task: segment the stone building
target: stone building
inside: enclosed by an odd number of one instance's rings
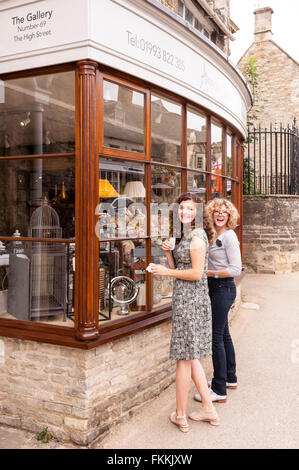
[[[292,123],[294,117],[298,117],[299,99],[299,66],[298,62],[279,46],[272,38],[272,14],[275,12],[269,7],[254,10],[255,20],[254,40],[237,64],[241,71],[252,55],[256,58],[256,64],[262,81],[261,88],[261,100],[257,102],[251,113],[258,109],[258,121],[263,126],[269,127],[269,123],[277,121],[285,126]]]
[[[167,7],[182,18],[186,22],[186,26],[193,28],[201,33],[219,47],[226,55],[230,56],[229,41],[235,39],[233,35],[239,29],[230,17],[230,0],[155,0]]]
[[[289,149],[293,141],[287,126],[292,124],[294,117],[298,118],[299,90],[299,70],[298,63],[272,39],[272,8],[267,7],[254,10],[255,20],[254,40],[237,64],[241,71],[252,55],[256,59],[256,63],[261,79],[260,94],[249,114],[258,116],[255,125],[257,132],[247,147],[245,154],[245,162],[250,160],[250,169],[254,168],[256,185],[252,191],[259,194],[244,196],[244,214],[243,261],[247,272],[258,272],[271,274],[294,271],[299,269],[299,233],[298,206],[299,196],[295,194],[289,195],[289,182],[294,174],[294,166],[288,163],[288,158],[292,159]],[[268,132],[259,134],[259,124],[262,129],[266,128]],[[270,138],[270,123],[273,131]]]
[[[86,445],[103,437],[115,423],[127,419],[146,402],[155,397],[174,380],[175,363],[169,359],[172,284],[170,279],[155,279],[145,268],[151,262],[166,263],[161,245],[163,222],[170,217],[154,212],[156,202],[167,209],[181,191],[197,191],[208,201],[215,189],[231,199],[242,213],[242,166],[243,144],[246,137],[246,114],[252,100],[248,85],[239,71],[226,57],[224,45],[232,36],[233,25],[227,18],[229,2],[214,2],[219,12],[211,8],[212,2],[159,2],[155,0],[77,0],[75,9],[72,0],[2,0],[0,4],[2,27],[0,31],[0,272],[0,423],[19,427],[38,433],[46,426],[56,438]],[[72,28],[64,27],[72,10]],[[242,218],[236,233],[242,240]]]

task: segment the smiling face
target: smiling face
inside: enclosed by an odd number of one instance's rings
[[[186,200],[181,202],[179,205],[178,213],[180,221],[184,224],[189,224],[195,219],[196,215],[197,207],[196,202],[190,199],[191,200]]]
[[[213,212],[213,221],[216,228],[217,229],[225,228],[227,224],[229,218],[229,214],[225,205],[220,206],[217,210]]]

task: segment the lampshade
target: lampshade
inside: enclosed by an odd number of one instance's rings
[[[100,179],[99,182],[99,196],[100,198],[117,197],[119,196],[118,192],[117,192],[108,180],[104,179]]]
[[[126,183],[123,194],[128,197],[132,198],[136,198],[140,197],[144,198],[145,196],[145,188],[142,182],[140,181],[132,181]]]

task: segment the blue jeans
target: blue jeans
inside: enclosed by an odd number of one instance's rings
[[[212,390],[219,395],[226,395],[226,382],[237,382],[235,352],[229,330],[228,321],[228,313],[236,297],[236,287],[233,278],[216,278],[209,277],[208,281],[212,310],[212,356],[214,371],[214,375],[211,386]]]

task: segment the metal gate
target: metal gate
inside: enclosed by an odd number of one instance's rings
[[[276,122],[274,126],[271,123],[269,128],[253,127],[248,128],[248,137],[244,155],[244,159],[243,190],[244,194],[299,194],[299,134],[295,118],[291,126],[284,127]]]

